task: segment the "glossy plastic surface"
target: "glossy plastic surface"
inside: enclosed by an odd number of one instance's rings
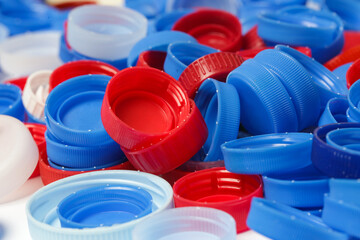
[[[8,115],[18,119],[21,121],[24,121],[25,111],[22,101],[21,96],[22,93],[19,87],[13,85],[7,84],[0,84],[0,114]]]

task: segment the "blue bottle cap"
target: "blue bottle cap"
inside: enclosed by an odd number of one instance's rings
[[[180,19],[182,17],[188,14],[193,12],[195,10],[189,9],[185,9],[187,10],[181,10],[164,13],[155,18],[154,23],[154,32],[158,32],[162,31],[171,30],[176,21]]]
[[[235,15],[239,5],[239,1],[237,0],[191,0],[193,1],[185,0],[171,0],[169,4],[170,5],[170,9],[173,10],[190,9],[198,7],[203,7],[219,9],[227,11]]]
[[[51,159],[47,159],[48,165],[53,168],[56,169],[65,171],[82,172],[86,172],[98,170],[103,170],[109,168],[114,167],[121,164],[127,161],[127,159],[125,158],[121,158],[116,160],[115,160],[112,162],[106,164],[100,165],[95,165],[91,167],[77,167],[75,168],[62,166],[51,161]],[[114,169],[116,168],[112,168]]]
[[[212,53],[219,52],[219,50],[200,44],[194,43],[180,42],[170,44],[167,50],[167,54],[164,65],[164,71],[173,77],[178,80],[181,74],[185,69],[189,65],[197,59],[204,56]]]
[[[320,218],[322,217],[323,208],[296,208],[302,211]]]
[[[348,240],[348,236],[345,234],[332,229],[323,223],[322,219],[302,211],[282,204],[259,198],[253,198],[250,211],[247,220],[247,224],[251,229],[272,239],[281,240],[287,240],[290,238],[293,240],[301,240],[305,239],[310,240],[317,240],[321,239],[334,240]]]
[[[298,131],[298,125],[299,127],[297,116],[294,106],[287,91],[278,78],[268,69],[259,63],[252,59],[249,59],[229,74],[227,78],[227,82],[235,86],[239,94],[241,106],[241,122],[247,131],[254,135],[278,132],[287,132]]]
[[[133,228],[144,220],[166,209],[173,207],[173,192],[171,186],[163,179],[154,175],[137,171],[116,170],[112,171],[100,171],[81,174],[69,177],[52,183],[42,188],[32,195],[27,203],[26,210],[30,234],[33,239],[43,240],[48,239],[81,240],[85,239],[94,240],[112,239],[131,240],[131,235]],[[108,185],[124,185],[142,189],[150,194],[152,198],[151,213],[141,218],[126,223],[118,224],[108,227],[93,228],[76,229],[66,228],[68,229],[60,229],[57,207],[62,200],[71,194],[88,188],[105,186]]]
[[[357,122],[360,122],[360,81],[356,81],[355,83],[351,85],[349,92],[348,99],[349,106],[349,110],[348,110],[350,118]]]
[[[274,48],[286,53],[294,58],[308,71],[314,82],[318,88],[320,95],[321,101],[321,105],[325,106],[330,99],[336,97],[342,96],[346,96],[349,92],[346,86],[341,83],[336,75],[335,75],[330,71],[318,62],[314,60],[294,49],[287,46],[282,45],[278,45]]]
[[[46,125],[45,121],[41,120],[37,118],[31,114],[25,109],[26,121],[28,123],[35,123],[39,124]]]
[[[44,112],[45,112],[45,119],[47,127],[53,134],[57,138],[65,143],[77,146],[96,146],[104,142],[109,142],[111,139],[104,128],[101,119],[101,110],[102,102],[107,84],[111,77],[103,75],[85,75],[70,79],[62,83],[52,90],[47,99]]]
[[[78,146],[70,145],[61,141],[51,134],[48,129],[45,133],[45,137],[47,145],[46,150],[47,150],[47,154],[51,162],[59,166],[69,168],[84,168],[84,169],[88,168],[92,169],[97,168],[103,168],[109,164],[114,165],[114,163],[123,162],[125,159],[125,155],[121,150],[119,145],[115,141],[111,140],[107,142],[102,142],[96,146]]]
[[[209,132],[208,137],[203,147],[205,155],[204,162],[222,160],[223,156],[221,150],[220,145],[228,141],[236,139],[238,133],[240,122],[240,104],[238,95],[236,89],[232,85],[220,82],[214,79],[208,79],[202,83],[195,98],[195,102],[205,120]]]
[[[145,190],[139,187],[124,185],[114,185],[106,184],[108,185],[87,188],[77,191],[62,199],[58,205],[57,212],[62,228],[91,228],[107,226],[129,222],[147,215],[152,212],[152,196]]]
[[[166,8],[166,0],[128,0],[126,1],[125,2],[125,6],[138,12],[142,14],[147,18],[152,19],[161,14],[165,12]]]
[[[351,179],[330,179],[329,184],[330,188],[330,192],[329,196],[335,199],[342,200],[350,204],[354,204],[358,206],[360,206],[360,204],[358,200],[358,196],[360,195],[360,180],[358,179],[353,180]]]
[[[318,123],[318,126],[321,126],[334,123],[348,122],[346,113],[349,107],[349,104],[346,98],[333,98],[328,101],[328,102],[322,114]]]
[[[294,105],[297,114],[299,126],[298,129],[302,130],[308,127],[315,125],[320,113],[320,97],[316,87],[311,79],[309,74],[303,66],[291,56],[278,50],[269,49],[263,51],[256,55],[254,59],[265,66],[277,76],[286,89]]]
[[[345,64],[338,67],[332,71],[335,75],[339,77],[339,81],[343,82],[343,84],[347,85],[346,78],[346,74],[349,68],[352,64],[354,62],[350,62],[350,63]]]
[[[0,114],[8,115],[16,118],[20,120],[20,121],[24,121],[25,111],[22,101],[21,96],[22,93],[19,87],[9,84],[0,84]]]
[[[323,173],[330,177],[341,178],[360,178],[360,154],[355,154],[349,151],[348,151],[334,147],[326,143],[326,135],[330,132],[336,129],[351,128],[360,128],[360,123],[336,123],[319,127],[314,131],[314,135],[311,160],[314,166]]]
[[[242,174],[279,174],[301,168],[305,167],[311,164],[311,154],[312,134],[306,133],[279,133],[277,134],[271,134],[247,137],[231,141],[226,143],[221,146],[224,157],[226,169],[231,172]]]
[[[111,61],[107,60],[91,58],[83,55],[77,52],[73,49],[69,48],[68,47],[66,43],[64,35],[62,35],[60,41],[60,43],[59,58],[65,63],[73,61],[84,60],[96,60],[104,62],[109,64],[119,69],[119,70],[123,69],[127,67],[127,58],[125,58],[118,60]]]
[[[282,174],[263,176],[265,199],[271,200],[290,206],[298,208],[322,208],[323,204],[324,194],[329,192],[329,179],[323,174],[311,165],[310,166]]]
[[[341,149],[345,151],[351,152],[351,153],[360,155],[360,128],[347,128],[343,129],[336,129],[329,132],[326,136],[326,143],[334,147]]]
[[[128,67],[135,66],[137,62],[139,56],[142,52],[150,50],[167,51],[169,44],[176,42],[180,42],[197,43],[197,40],[191,36],[185,33],[176,31],[163,31],[161,32],[155,33],[148,36],[137,42],[131,50],[127,60]]]
[[[165,211],[155,216],[144,221],[135,228],[132,236],[134,240],[153,240],[164,239],[181,240],[185,239],[228,240],[232,240],[236,239],[236,227],[234,218],[227,213],[213,208],[199,207],[182,207]]]

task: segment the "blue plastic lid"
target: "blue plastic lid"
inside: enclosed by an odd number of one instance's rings
[[[26,122],[29,123],[35,123],[44,125],[46,124],[45,121],[43,121],[35,117],[31,114],[25,109],[26,118]]]
[[[348,240],[348,236],[345,234],[332,229],[323,223],[322,219],[302,211],[282,204],[267,200],[258,198],[253,198],[250,211],[247,220],[247,224],[251,229],[272,239],[281,240],[289,240],[289,235],[292,240],[317,240],[321,239],[332,240]]]
[[[228,171],[240,174],[279,174],[301,168],[305,167],[311,164],[311,156],[312,134],[306,133],[279,133],[275,134],[269,134],[242,138],[225,143],[221,146],[225,162],[225,166]]]
[[[187,9],[185,10],[174,11],[170,12],[164,13],[155,18],[154,23],[154,31],[157,32],[169,30],[171,30],[176,21],[180,19],[182,17],[188,14],[193,12],[193,10],[191,9]]]
[[[57,168],[66,169],[64,168],[70,169],[74,171],[80,169],[92,170],[105,168],[125,161],[126,159],[124,154],[121,150],[119,145],[115,141],[111,140],[107,142],[103,142],[95,146],[76,146],[70,145],[61,141],[51,134],[48,129],[45,133],[47,155],[50,160],[49,162],[52,167]]]
[[[354,154],[360,155],[360,128],[346,128],[342,129],[336,129],[329,132],[326,136],[326,143],[334,147],[350,152]]]
[[[360,29],[359,25],[360,19],[359,15],[358,14],[360,10],[360,5],[358,1],[350,0],[326,0],[326,4],[330,10],[334,12],[340,16],[344,22],[345,25],[345,29],[359,31]]]
[[[347,84],[346,79],[346,74],[349,68],[352,64],[354,62],[350,62],[350,63],[345,64],[338,67],[332,71],[336,76],[338,76],[340,81],[345,85]]]
[[[111,77],[103,75],[84,75],[67,80],[59,85],[51,91],[47,99],[44,112],[46,124],[48,128],[53,134],[57,138],[66,143],[77,146],[96,146],[104,142],[109,142],[111,139],[105,130],[102,123],[101,116],[101,110],[102,102],[106,87]]]
[[[328,101],[328,102],[322,114],[318,123],[318,126],[321,126],[333,123],[348,122],[347,115],[347,111],[349,107],[349,104],[346,98],[333,98]]]
[[[24,121],[25,111],[22,101],[21,95],[22,93],[19,87],[9,84],[0,84],[0,114],[8,115],[16,118],[20,120],[20,121]]]
[[[204,56],[212,53],[219,52],[219,50],[197,43],[178,42],[170,44],[167,50],[167,54],[164,65],[164,71],[170,75],[177,80],[178,80],[181,74],[185,69],[189,65],[197,59]]]
[[[346,201],[347,203],[354,204],[360,207],[360,204],[358,200],[358,196],[360,195],[360,180],[358,179],[353,180],[351,179],[330,179],[329,184],[330,188],[330,192],[329,196],[336,199]]]
[[[222,160],[223,156],[221,150],[220,145],[226,142],[237,138],[240,122],[240,104],[238,95],[236,90],[232,85],[220,82],[214,79],[208,79],[202,83],[195,98],[195,102],[205,120],[209,132],[208,137],[203,147],[205,155],[204,162]]]
[[[325,67],[315,60],[305,55],[294,49],[287,46],[282,45],[278,45],[274,48],[286,53],[294,58],[308,71],[314,82],[318,88],[320,95],[321,101],[321,105],[325,106],[330,99],[336,97],[342,96],[346,96],[349,91],[346,86],[339,81],[338,77]]]
[[[206,7],[219,9],[227,11],[235,15],[239,5],[239,1],[237,0],[191,0],[193,1],[185,0],[170,0],[169,2],[170,8],[171,10],[190,9],[198,7]]]
[[[149,19],[153,19],[154,18],[160,14],[164,13],[166,9],[166,0],[150,0],[152,1],[146,0],[126,0],[125,2],[125,6],[139,12]]]
[[[240,98],[241,108],[241,123],[247,131],[254,135],[278,132],[291,132],[298,131],[298,120],[294,105],[286,89],[277,76],[264,66],[252,59],[249,59],[229,74],[227,78],[227,83],[234,85],[238,92]]]
[[[348,113],[351,119],[356,122],[360,122],[360,81],[357,81],[353,84],[352,84],[350,88],[348,97],[349,107]]]
[[[106,184],[108,185],[87,188],[73,193],[61,200],[61,201],[58,205],[57,212],[62,227],[69,228],[90,228],[108,226],[124,223],[140,218],[152,212],[152,196],[145,190],[140,187],[121,185],[114,185]]]
[[[128,67],[135,66],[138,60],[139,55],[143,52],[148,50],[167,51],[168,47],[171,43],[180,42],[197,43],[197,40],[191,36],[185,33],[177,31],[161,31],[163,32],[158,32],[150,35],[137,42],[131,50],[127,60]]]

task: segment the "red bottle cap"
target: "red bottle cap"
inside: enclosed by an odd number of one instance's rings
[[[133,67],[122,70],[111,79],[106,89],[103,105],[101,111],[102,121],[106,130],[111,137],[124,148],[129,151],[133,151],[134,147],[143,147],[155,144],[168,135],[170,131],[177,127],[188,117],[190,110],[190,105],[188,97],[183,88],[176,80],[166,73],[154,68],[142,67]]]
[[[145,148],[143,146],[129,150],[122,148],[123,151],[128,159],[135,168],[139,170],[156,174],[164,174],[178,167],[193,157],[201,148],[207,139],[208,133],[205,122],[199,110],[196,106],[193,100],[190,100],[191,109],[189,114],[180,125],[172,130],[167,136],[157,143]]]
[[[353,62],[359,58],[360,58],[360,45],[359,45],[352,48],[333,58],[326,63],[325,62],[325,67],[326,67],[331,71],[332,71],[338,67],[347,63]]]
[[[46,130],[46,126],[41,124],[31,123],[25,123],[25,125],[29,130],[37,145],[39,149],[39,153],[41,151],[40,146],[45,142],[45,138],[44,134]],[[29,179],[39,176],[40,172],[39,171],[39,162]],[[39,160],[41,157],[40,155]]]
[[[162,51],[145,51],[140,54],[138,59],[137,66],[152,67],[163,71],[163,68],[167,53]]]
[[[185,89],[189,97],[193,98],[197,90],[203,82],[208,78],[213,78],[217,80],[225,82],[228,74],[233,70],[241,65],[244,61],[244,59],[235,53],[225,52],[217,52],[202,57],[196,60],[189,65],[183,72],[179,78],[179,81]]]
[[[63,82],[71,78],[83,75],[92,74],[97,74],[104,75],[113,76],[120,70],[106,63],[100,61],[88,60],[78,60],[80,61],[75,61],[64,64],[53,71],[50,77],[49,84],[49,92],[58,85]]]
[[[80,174],[85,172],[83,171],[68,171],[56,169],[51,167],[48,162],[48,159],[46,151],[46,143],[42,143],[39,147],[39,152],[40,156],[39,163],[39,169],[41,178],[44,185],[46,185],[58,180],[61,179],[75,175]],[[112,170],[134,170],[133,166],[131,165],[129,161],[126,161],[126,162],[107,168],[95,170],[93,171]]]
[[[255,26],[245,34],[243,38],[243,49],[247,50],[248,49],[258,49],[265,48],[266,46],[266,45],[262,38],[258,35],[257,30],[258,28],[259,27]]]
[[[258,175],[243,175],[231,173],[224,168],[211,168],[213,169],[204,170],[189,174],[178,180],[173,186],[175,207],[179,207],[194,206],[215,208],[226,212],[233,216],[237,224],[237,233],[248,230],[246,223],[247,216],[250,208],[251,201],[253,197],[263,197],[263,186],[261,177]]]
[[[237,17],[225,11],[212,9],[199,9],[199,10],[184,16],[177,21],[173,26],[173,30],[180,31],[187,33],[191,35],[197,39],[199,43],[218,49],[222,51],[236,51],[242,48],[242,37],[241,26],[240,22]]]
[[[343,52],[348,50],[358,45],[360,45],[360,31],[351,31],[348,30],[344,31],[344,39],[345,37],[344,45],[342,50]]]
[[[10,84],[17,86],[22,90],[24,89],[27,79],[27,77],[20,77],[22,78],[11,79],[4,82]]]
[[[350,88],[352,84],[356,82],[356,81],[360,79],[360,59],[358,59],[350,66],[346,74],[347,86],[349,88]]]

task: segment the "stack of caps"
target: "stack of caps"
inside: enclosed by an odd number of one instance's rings
[[[83,75],[68,80],[60,84],[51,91],[47,99],[45,107],[45,120],[47,128],[45,135],[47,146],[47,155],[48,159],[42,159],[48,161],[49,167],[60,170],[73,171],[79,172],[102,169],[121,164],[126,160],[119,146],[109,136],[102,125],[100,112],[102,101],[104,97],[106,87],[111,77],[104,75]],[[50,178],[52,173],[50,169],[46,169],[49,174],[43,175],[43,179]]]

